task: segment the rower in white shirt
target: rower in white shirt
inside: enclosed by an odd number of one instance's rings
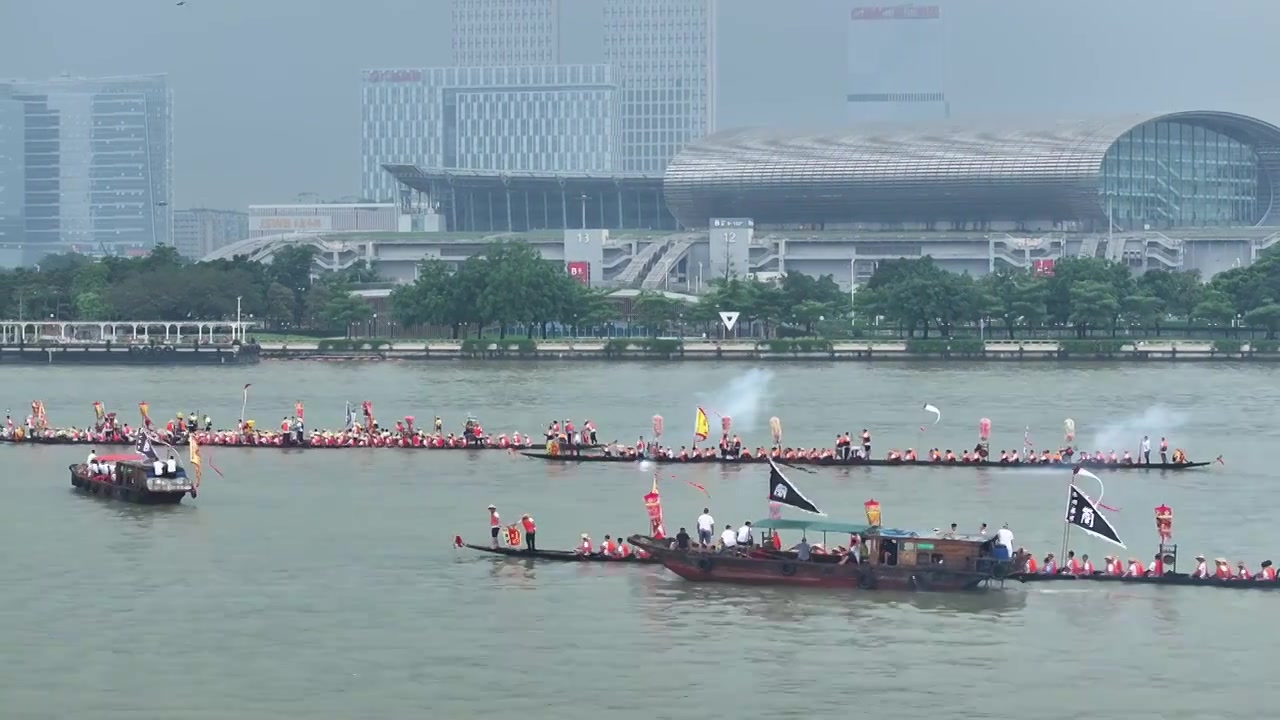
[[[726,525],[724,530],[721,535],[721,541],[724,548],[728,548],[736,546],[736,539],[737,535],[730,525]]]
[[[754,541],[752,531],[752,523],[748,521],[737,531],[736,542],[739,545],[753,545]]]
[[[1195,569],[1191,575],[1194,578],[1205,578],[1209,577],[1209,573],[1207,569],[1207,564],[1204,555],[1198,555],[1194,558],[1198,563]]]

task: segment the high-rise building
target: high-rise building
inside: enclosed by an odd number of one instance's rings
[[[618,69],[622,83],[623,169],[628,172],[655,174],[663,172],[667,163],[686,143],[715,131],[716,121],[716,0],[604,0],[604,46],[606,62]]]
[[[180,255],[197,261],[220,247],[249,238],[249,217],[247,213],[238,211],[198,208],[177,211],[173,212],[173,229],[174,247]]]
[[[0,81],[0,96],[8,95],[23,105],[23,189],[25,262],[35,262],[44,254],[72,250],[122,252],[132,249],[148,249],[171,242],[172,162],[171,95],[165,75],[87,79],[65,76],[46,81]]]
[[[945,26],[938,6],[905,4],[894,6],[866,6],[853,8],[850,15],[848,54],[849,89],[846,95],[849,119],[854,123],[907,123],[949,119],[949,106],[945,92],[946,54]]]
[[[445,169],[605,173],[619,171],[619,91],[612,67],[604,65],[536,65],[526,66],[368,70],[363,73],[362,102],[362,196],[367,200],[384,202],[398,200],[399,183],[382,169],[383,164],[403,164]]]
[[[24,156],[24,108],[21,102],[11,99],[4,91],[0,91],[0,267],[21,264],[21,248],[24,235],[24,179],[25,175]]]
[[[554,65],[560,62],[560,45],[559,0],[452,0],[452,31],[453,65],[462,67],[481,66]]]

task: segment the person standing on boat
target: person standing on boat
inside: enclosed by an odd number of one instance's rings
[[[993,557],[998,560],[1007,560],[1011,558],[1013,550],[1014,535],[1009,529],[1007,522],[996,534],[993,547]]]
[[[1150,464],[1151,443],[1149,437],[1145,434],[1141,442],[1140,451],[1144,463]]]
[[[522,516],[521,521],[525,537],[526,545],[528,552],[536,552],[536,526],[530,515],[526,513]]]
[[[1162,436],[1160,443],[1159,450],[1161,462],[1163,464],[1168,464],[1168,459],[1167,455],[1168,451],[1168,444],[1166,438]]]
[[[97,458],[95,449],[91,448],[86,461],[87,466],[95,463]]]
[[[490,504],[487,508],[490,515],[491,537],[492,547],[496,549],[499,545],[498,537],[500,530],[500,516],[495,505]]]
[[[862,458],[868,460],[871,456],[871,433],[865,428],[861,431],[862,451],[863,451]]]
[[[705,548],[711,545],[715,526],[714,519],[709,512],[709,508],[704,508],[702,513],[697,519],[697,528],[699,543]]]

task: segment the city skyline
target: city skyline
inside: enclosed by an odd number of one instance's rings
[[[451,63],[450,3],[406,4],[397,0],[369,0],[355,16],[331,0],[276,0],[272,7],[290,23],[288,32],[261,20],[261,5],[244,0],[188,3],[183,7],[133,0],[111,3],[65,0],[59,3],[0,3],[0,24],[19,29],[0,45],[0,65],[10,77],[44,78],[64,72],[87,76],[166,72],[178,98],[173,169],[176,206],[242,208],[254,202],[284,202],[306,192],[329,198],[359,195],[360,186],[360,68],[435,67]],[[1088,0],[1065,4],[936,1],[948,23],[947,94],[953,119],[1105,115],[1192,107],[1228,108],[1273,122],[1280,118],[1280,100],[1264,92],[1275,55],[1265,30],[1280,21],[1280,9],[1239,0],[1225,0],[1210,14],[1148,0],[1120,4]],[[717,128],[760,126],[802,130],[838,129],[847,126],[849,18],[857,0],[815,0],[803,4],[741,0],[717,22]],[[560,0],[561,63],[601,62],[603,7],[599,0]],[[1197,52],[1170,52],[1169,37],[1193,38]]]

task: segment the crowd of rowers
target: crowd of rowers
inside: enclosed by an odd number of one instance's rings
[[[436,416],[432,432],[413,427],[412,422],[396,421],[392,428],[380,427],[376,421],[363,424],[355,422],[340,431],[318,430],[307,431],[301,418],[282,417],[278,431],[259,428],[252,419],[239,422],[235,430],[215,430],[211,417],[178,414],[161,428],[152,425],[147,428],[156,437],[168,443],[182,443],[192,436],[202,445],[249,446],[314,447],[458,448],[502,448],[521,449],[535,447],[535,437],[519,433],[486,435],[479,423],[469,419],[461,433],[444,433],[442,419]],[[7,417],[5,425],[0,431],[0,440],[13,441],[123,445],[134,442],[138,430],[127,422],[117,423],[114,418],[101,420],[90,427],[40,428],[30,423],[16,427],[11,417]]]
[[[1087,554],[1076,557],[1074,551],[1068,551],[1065,561],[1059,564],[1051,552],[1038,564],[1033,556],[1020,547],[1015,555],[1015,565],[1021,560],[1026,560],[1025,573],[1032,574],[1090,576],[1098,575],[1120,577],[1164,577],[1167,573],[1164,562],[1164,555],[1157,553],[1151,561],[1144,565],[1137,557],[1130,557],[1126,563],[1118,556],[1105,556],[1102,568],[1097,570]],[[1216,558],[1211,570],[1203,555],[1196,555],[1197,567],[1188,577],[1203,579],[1273,582],[1277,580],[1277,573],[1270,560],[1264,560],[1256,574],[1251,572],[1244,561],[1238,561],[1234,569],[1226,558]]]
[[[850,432],[837,436],[831,448],[757,447],[754,452],[744,446],[739,435],[723,435],[717,446],[704,448],[681,446],[678,450],[639,438],[633,447],[613,443],[602,448],[605,456],[618,456],[636,459],[660,459],[692,462],[729,460],[743,462],[762,461],[767,458],[788,462],[837,463],[857,463],[872,459],[871,433],[864,428],[860,436],[861,446],[854,445]],[[997,464],[1050,464],[1131,465],[1151,462],[1150,440],[1145,436],[1138,457],[1126,449],[1122,454],[1082,451],[1077,459],[1075,449],[1069,446],[1054,451],[1044,450],[1038,453],[1034,449],[1001,450],[998,459],[992,459],[987,443],[979,443],[971,450],[964,450],[958,455],[951,449],[934,448],[927,451],[923,462],[915,449],[889,450],[882,459],[889,462],[914,463]],[[1159,461],[1168,465],[1170,456],[1166,437],[1160,440]],[[1189,461],[1184,450],[1175,449],[1172,454],[1173,464],[1183,464]]]

